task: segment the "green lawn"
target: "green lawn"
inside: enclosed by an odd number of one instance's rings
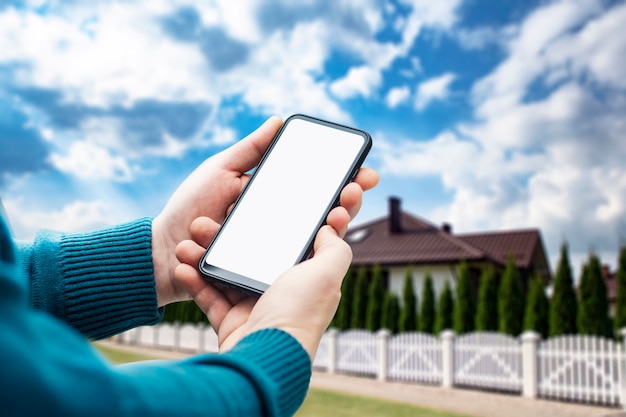
[[[363,416],[386,417],[463,417],[463,415],[441,411],[418,407],[411,405],[339,393],[311,388],[301,408],[296,415],[298,417],[319,417],[323,416],[344,417],[359,417]]]
[[[311,389],[304,403],[296,415],[298,417],[319,417],[323,416],[344,417],[359,417],[363,416],[384,417],[463,417],[462,415],[418,407],[410,405],[328,391],[317,389]],[[158,358],[117,349],[95,344],[96,348],[112,362],[117,364]]]
[[[160,359],[159,357],[153,356],[144,355],[119,349],[112,348],[104,346],[97,344],[93,344],[107,359],[113,363],[118,364],[147,360]]]

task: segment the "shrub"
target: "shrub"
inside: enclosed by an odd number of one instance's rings
[[[360,267],[357,273],[352,303],[351,318],[351,328],[356,329],[365,329],[365,322],[367,303],[367,289],[368,291],[367,272],[365,267]]]
[[[435,334],[438,334],[444,330],[452,329],[453,327],[454,298],[448,281],[446,281],[443,289],[439,297],[437,305],[437,313],[435,323]]]
[[[481,331],[497,331],[499,326],[498,317],[498,283],[495,268],[492,266],[488,266],[482,270],[479,287],[479,294],[476,318],[476,330]]]
[[[399,301],[398,296],[394,294],[389,291],[385,293],[383,304],[381,322],[381,327],[385,328],[394,333],[398,333],[399,318],[400,312]]]
[[[531,281],[524,319],[524,330],[533,330],[540,334],[545,339],[548,335],[548,329],[549,303],[545,291],[545,287],[543,279],[539,276],[535,276]]]
[[[454,307],[454,329],[457,334],[461,334],[473,331],[475,322],[475,303],[474,296],[470,279],[469,269],[466,263],[462,262],[459,266],[456,293],[456,301]]]
[[[621,336],[620,332],[622,328],[626,327],[626,246],[622,246],[620,249],[616,281],[617,280],[616,308],[614,320],[616,333],[621,340]]]
[[[399,321],[399,332],[406,332],[415,331],[417,328],[417,315],[416,306],[417,302],[413,284],[412,273],[412,268],[407,268],[405,275],[403,286],[402,299],[403,301]]]
[[[503,276],[500,283],[498,295],[498,307],[499,331],[513,336],[517,336],[522,332],[525,304],[525,300],[520,277],[517,269],[515,265],[513,257],[509,257]]]
[[[419,318],[419,330],[423,332],[432,334],[434,332],[435,312],[435,297],[431,274],[426,274],[423,285]]]
[[[354,273],[352,268],[349,268],[342,283],[341,290],[341,299],[335,316],[331,325],[341,330],[346,330],[350,328],[351,322],[351,318],[352,302],[355,282],[354,281]]]
[[[569,335],[577,333],[577,300],[573,282],[572,272],[569,259],[567,243],[563,243],[561,246],[559,261],[553,286],[553,291],[550,302],[549,313],[549,336],[553,337],[561,335]]]
[[[601,267],[599,258],[595,255],[591,254],[587,263],[583,268],[579,289],[578,330],[582,334],[612,337],[612,329],[608,313],[608,300],[606,284],[602,275]]]
[[[367,306],[366,329],[373,331],[378,330],[381,326],[382,305],[384,300],[385,291],[382,274],[380,267],[377,265],[372,268],[372,278],[369,286]]]

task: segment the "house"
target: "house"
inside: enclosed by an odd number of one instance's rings
[[[349,229],[346,239],[353,251],[353,267],[365,267],[370,270],[373,265],[380,265],[387,288],[396,294],[401,295],[404,279],[408,266],[412,271],[415,291],[420,294],[426,274],[430,274],[437,294],[443,289],[444,284],[447,280],[454,290],[458,265],[464,260],[468,265],[474,289],[477,290],[481,270],[487,265],[493,265],[497,271],[503,272],[509,256],[513,257],[525,288],[527,288],[529,278],[537,273],[548,283],[551,277],[548,260],[539,229],[527,229],[489,232],[454,234],[450,224],[444,224],[440,227],[416,216],[402,211],[400,199],[392,196],[389,200],[389,212],[386,216]]]

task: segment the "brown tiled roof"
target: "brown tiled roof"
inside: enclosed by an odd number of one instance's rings
[[[454,235],[420,218],[401,212],[402,233],[390,233],[390,218],[386,217],[349,229],[346,238],[353,251],[353,265],[385,264],[412,264],[457,263],[462,260],[471,261],[486,261],[504,266],[510,253],[515,256],[517,266],[527,268],[531,264],[537,245],[542,245],[538,229],[499,232],[491,232]]]
[[[459,260],[476,261],[491,259],[489,254],[423,220],[406,213],[401,212],[402,233],[390,233],[389,218],[384,218],[350,229],[346,237],[353,250],[353,265],[372,264],[402,264],[443,263],[458,262]]]
[[[504,264],[510,255],[514,256],[516,266],[526,268],[530,267],[535,247],[539,244],[541,244],[539,231],[535,229],[530,229],[526,230],[516,230],[510,231],[462,234],[456,235],[457,238],[462,240],[473,246],[482,250],[490,254],[499,261]]]

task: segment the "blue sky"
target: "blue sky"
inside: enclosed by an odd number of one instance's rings
[[[30,239],[39,228],[73,231],[87,230],[158,213],[173,190],[197,164],[249,133],[268,116],[305,113],[359,127],[370,132],[376,142],[366,164],[381,171],[381,186],[368,194],[356,224],[385,215],[390,194],[402,198],[404,209],[436,223],[449,222],[457,232],[539,227],[554,265],[560,243],[567,240],[576,272],[591,249],[615,266],[619,245],[626,239],[626,43],[626,2],[618,1],[359,0],[313,1],[182,1],[0,2],[0,194],[18,238]]]

